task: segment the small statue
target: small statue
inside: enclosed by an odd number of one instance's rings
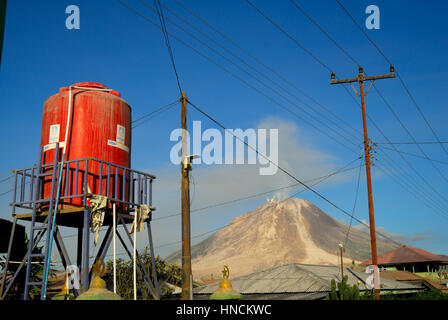
[[[223,279],[227,279],[229,278],[229,274],[230,272],[228,266],[224,265],[224,267],[223,271],[221,271],[223,275]]]
[[[241,299],[242,295],[233,289],[231,284],[228,279],[229,277],[230,272],[229,267],[225,265],[223,270],[221,271],[223,275],[223,279],[220,285],[218,290],[210,296],[210,299],[215,300],[222,300],[237,299]]]
[[[101,277],[106,273],[105,265],[103,259],[97,257],[95,264],[92,266],[93,270],[92,279],[89,290],[81,294],[76,300],[123,300],[120,296],[106,289],[106,285],[105,281]]]

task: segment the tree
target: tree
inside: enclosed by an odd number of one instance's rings
[[[165,261],[156,255],[155,260],[157,278],[160,284],[160,292],[161,298],[167,297],[173,293],[173,289],[165,284],[168,283],[177,286],[181,286],[181,268],[175,264],[168,265]],[[117,282],[117,292],[124,300],[133,300],[133,262],[130,260],[126,261],[122,259],[118,259],[116,262]],[[145,300],[152,299],[152,296],[143,278],[140,273],[137,273],[137,295],[138,299]],[[143,263],[151,278],[153,278],[151,257],[147,247],[143,254],[138,255]],[[108,273],[103,277],[110,289],[113,285],[113,276],[112,272],[113,268],[113,261],[109,260],[107,263],[107,267]]]
[[[347,284],[348,278],[348,276],[344,276],[341,282],[336,283],[336,282],[333,278],[331,281],[331,291],[328,297],[326,297],[330,300],[359,300],[360,298],[360,294],[359,287],[356,285],[350,286]]]

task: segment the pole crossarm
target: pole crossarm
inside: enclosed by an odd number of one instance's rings
[[[364,72],[362,67],[359,67],[359,72],[358,77],[354,78],[340,79],[336,79],[336,78],[334,71],[331,75],[331,78],[330,85],[337,84],[349,83],[358,82],[371,81],[383,79],[395,78],[394,67],[392,64],[390,67],[390,73],[388,74],[372,76],[366,76],[365,77]]]
[[[384,79],[395,78],[395,74],[393,73],[388,74],[375,76],[363,76],[355,78],[342,79],[336,80],[337,79],[332,79],[330,82],[330,84],[337,84],[348,83],[365,81],[376,80]]]

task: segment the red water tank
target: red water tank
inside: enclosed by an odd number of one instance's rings
[[[92,157],[121,166],[130,168],[131,136],[131,109],[128,103],[120,97],[120,93],[112,90],[101,84],[89,82],[73,84],[71,92],[72,96],[71,115],[66,152],[66,160],[72,160]],[[55,143],[59,141],[60,147],[59,161],[62,161],[62,150],[65,140],[69,103],[69,87],[62,87],[58,93],[45,100],[42,120],[41,143],[43,149],[42,164],[50,164],[54,162]],[[69,165],[69,180],[64,173],[61,188],[61,196],[71,196],[90,192],[95,194],[99,193],[100,171],[103,178],[101,183],[104,196],[107,188],[107,182],[106,177],[108,169],[103,163],[101,172],[99,162],[89,161],[88,176],[88,190],[83,190],[83,184],[85,171],[84,162],[80,162],[77,170],[75,162]],[[110,169],[109,192],[110,197],[124,198],[128,197],[128,189],[123,187],[123,178],[121,170],[118,185],[115,182],[115,167]],[[48,199],[51,194],[51,176],[44,179],[43,198]],[[64,199],[63,204],[82,205],[80,198]],[[88,90],[93,88],[104,90],[102,91]],[[78,171],[78,179],[74,176]],[[123,188],[127,194],[123,196]]]

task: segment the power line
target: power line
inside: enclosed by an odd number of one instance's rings
[[[413,135],[412,135],[395,112],[389,103],[385,98],[380,92],[374,84],[373,85],[373,86],[377,93],[397,120],[408,135],[413,141],[417,142]],[[416,144],[420,151],[442,178],[448,183],[448,179],[440,170],[430,159],[426,153],[423,149],[420,144]],[[447,199],[443,196],[441,197],[445,199],[446,200],[448,204],[448,199]]]
[[[315,129],[340,145],[356,154],[357,152],[343,143],[338,140],[333,136],[323,131],[312,123],[298,114],[264,92],[251,84],[233,72],[224,67],[206,55],[196,49],[184,41],[174,35],[170,34],[170,36],[178,41],[195,52],[199,55],[215,65],[219,68],[228,73],[252,89],[265,97],[270,101],[291,114],[309,125]],[[124,3],[120,0],[116,0],[138,15],[158,28],[161,27],[142,14],[133,8]],[[238,66],[238,68],[242,70],[247,73],[245,70]],[[357,144],[351,143],[355,146]],[[228,60],[228,58],[224,58]],[[249,76],[253,77],[252,75]]]
[[[13,175],[11,175],[7,177],[0,180],[0,183],[6,182],[7,181],[14,177],[14,173]]]
[[[358,172],[356,189],[355,193],[354,202],[350,219],[349,225],[344,242],[343,248],[344,247],[345,249],[346,246],[353,220],[357,203],[359,190],[361,173],[363,164],[363,163],[362,159],[361,162],[359,166],[359,170]]]
[[[203,207],[200,208],[192,209],[191,212],[197,212],[222,206],[232,204],[243,201],[258,197],[275,192],[295,187],[299,185],[297,182],[296,184],[274,189],[264,192],[251,195],[246,197],[235,199]],[[361,158],[359,157],[351,161],[347,164],[341,168],[334,172],[321,177],[315,178],[305,181],[307,183],[317,180],[319,180],[318,184],[319,183],[337,174],[358,168],[358,166],[346,169],[349,165]],[[176,214],[172,214],[153,219],[153,221],[163,220],[181,215],[180,212]]]
[[[413,96],[402,78],[397,70],[394,71],[400,81],[403,87],[411,100],[426,124],[429,128],[435,138],[445,153],[448,155],[448,152],[441,141],[433,128],[427,119],[419,105]],[[339,0],[335,0],[352,21],[369,41],[390,65],[392,65],[391,61],[384,53],[379,47],[369,36],[365,31],[342,4]]]
[[[265,192],[257,194],[242,198],[232,200],[211,205],[204,207],[191,210],[191,212],[199,212],[204,210],[226,205],[246,200],[285,189],[295,187],[300,184],[294,184],[292,185],[275,189]],[[358,166],[347,168],[349,166],[354,162],[360,159],[362,157],[358,157],[337,170],[324,176],[319,177],[315,178],[305,181],[306,183],[318,180],[315,184],[311,184],[314,186],[321,183],[334,175],[358,168]],[[181,214],[179,213],[177,214],[173,214],[152,219],[152,221],[162,220],[178,216]],[[215,231],[219,230],[220,228],[197,235],[196,235],[191,238],[196,238]],[[154,248],[159,248],[176,244],[180,243],[180,241],[161,245]],[[306,188],[295,193],[286,199],[291,199],[302,192],[306,190]],[[71,235],[63,236],[64,239],[79,236],[76,234]]]
[[[155,110],[147,114],[132,122],[132,123],[139,122],[131,128],[135,128],[153,119],[158,116],[167,111],[177,104],[178,102],[178,100],[176,100],[176,101]]]
[[[194,48],[178,38],[172,35],[170,35],[174,38],[197,53],[199,55],[206,59],[210,62],[214,64],[226,72],[230,74],[250,87],[256,91],[266,96],[269,100],[273,101],[273,99],[268,96],[264,94],[240,77],[222,66],[207,56],[203,54]],[[157,27],[159,27],[157,25],[134,9],[130,7],[122,2],[118,0],[121,3],[127,7],[132,11]],[[283,108],[297,116],[299,116],[297,114],[293,113],[293,112],[282,105],[279,105]],[[354,99],[350,92],[349,92],[347,88],[344,87],[345,89],[353,99]],[[369,120],[373,121],[369,116]],[[279,104],[278,102],[275,103]],[[376,129],[380,130],[379,128]]]
[[[248,63],[236,54],[205,33],[199,28],[189,22],[176,13],[165,6],[164,7],[178,19],[186,24],[229,54],[236,59],[271,83],[296,100],[304,105],[335,126],[340,130],[344,131],[355,139],[360,138],[354,135],[346,129],[346,128],[319,111],[298,97],[276,81]],[[186,33],[205,46],[231,63],[241,70],[242,70],[231,61],[209,46],[173,21],[166,19],[181,30]],[[316,121],[322,123],[319,118],[315,118],[302,108],[298,106],[287,98],[271,87],[264,84],[265,83],[259,82],[299,109],[306,113]],[[258,82],[258,78],[252,76],[244,70],[242,71],[248,74]],[[142,1],[146,6],[154,10],[156,9],[153,8],[143,1]],[[339,132],[334,132],[340,136]],[[334,130],[327,126],[330,130]],[[323,109],[328,110],[328,107]]]
[[[351,216],[347,211],[341,208],[330,200],[309,186],[280,166],[274,162],[265,155],[259,152],[258,149],[252,146],[229,130],[219,122],[211,116],[190,101],[190,100],[186,101],[195,109],[217,125],[240,141],[249,148],[256,152],[260,156],[264,158],[267,161],[275,166],[281,171],[288,176],[300,184],[326,202],[341,212],[349,216]],[[383,235],[378,232],[376,233],[398,244],[396,241],[389,238]],[[354,217],[353,218],[354,220],[367,226],[364,222]]]
[[[398,151],[394,149],[385,147],[383,147],[383,149],[390,150],[396,152],[400,152],[400,153],[423,159],[428,160],[428,158],[426,158],[422,156],[407,152],[402,151]],[[429,158],[430,162],[431,161],[443,164],[448,164],[448,162],[437,160]]]
[[[270,68],[264,64],[255,57],[249,53],[236,43],[225,35],[212,26],[206,21],[187,8],[178,1],[174,0],[175,2],[193,16],[195,17],[214,31],[219,34],[224,38],[242,51],[249,56],[255,60],[261,65],[275,74],[284,81],[296,89],[301,90],[296,87],[290,82],[289,82],[280,75]],[[367,114],[370,122],[372,122],[380,133],[382,134],[384,138],[388,140],[387,138],[378,126],[370,116],[371,115]],[[354,98],[352,93],[344,86],[343,86],[345,90],[359,107],[359,102]],[[415,169],[410,164],[406,159],[404,159],[406,163],[410,166],[413,171],[417,173]],[[319,104],[317,101],[313,100],[313,98],[308,96],[312,100],[317,104]],[[399,164],[394,163],[399,167]],[[395,162],[392,158],[390,160]],[[435,189],[431,186],[430,186],[433,190]],[[438,198],[434,201],[437,202]],[[420,185],[419,189],[422,189]],[[306,93],[301,92],[305,95]],[[335,42],[332,38],[331,40]],[[354,60],[352,56],[352,60]],[[325,108],[324,106],[321,107]],[[407,189],[404,190],[408,191]],[[387,155],[387,153],[384,154]],[[411,177],[405,177],[410,178]]]
[[[426,142],[375,142],[375,144],[379,145],[383,144],[387,144],[404,145],[408,145],[425,144],[439,144],[439,142],[437,142],[428,141]],[[448,142],[440,142],[440,143],[444,144],[448,144]]]
[[[383,167],[378,165],[376,165],[376,167],[390,177],[393,181],[399,185],[405,190],[411,194],[412,196],[421,201],[426,206],[442,217],[446,219],[448,216],[438,209],[432,206],[431,202],[425,202],[419,197],[418,193],[410,189],[410,187],[405,185],[399,180],[391,173],[390,168]]]
[[[358,134],[363,134],[358,130],[356,129],[350,124],[336,114],[329,108],[323,105],[314,98],[301,89],[297,87],[294,83],[288,80],[276,71],[261,61],[255,56],[242,47],[236,42],[213,26],[203,18],[195,13],[193,11],[177,0],[172,0],[181,7],[187,12],[191,15],[196,18],[201,22],[241,51],[249,57],[267,70],[271,72],[280,79],[317,105],[319,106],[347,127],[351,129]]]
[[[440,202],[439,204],[440,199],[436,198],[433,193],[431,193],[421,186],[423,185],[405,171],[394,159],[389,156],[389,154],[383,151],[382,155],[386,157],[381,160],[388,165],[388,169],[392,174],[386,174],[392,178],[395,177],[401,182],[398,182],[394,179],[392,180],[397,183],[401,186],[414,197],[414,193],[419,195],[424,198],[415,197],[419,200],[420,200],[429,208],[436,211],[438,210],[447,216],[448,212]],[[403,183],[407,186],[407,188],[402,186],[401,181]],[[379,164],[375,164],[376,167],[380,168]]]
[[[304,9],[303,9],[294,2],[294,0],[290,0],[296,8],[302,12],[314,25],[318,27],[321,32],[329,39],[352,61],[359,66],[362,65],[354,58],[333,38],[315,21],[306,13]],[[373,86],[379,95],[390,111],[399,123],[402,128],[403,128],[413,141],[417,141],[415,139],[408,129],[404,124],[388,102],[375,85],[372,80]],[[421,152],[425,157],[431,164],[441,177],[448,183],[448,180],[438,167],[437,168],[434,164],[421,147],[422,146],[418,146]],[[391,66],[393,64],[387,59]],[[363,29],[361,30],[365,33]]]
[[[132,120],[132,123],[138,122],[155,113],[163,109],[164,108],[171,106],[173,104],[178,103],[178,99],[176,99],[176,100],[170,103],[160,107],[155,110],[151,111],[140,116],[136,119]]]
[[[254,8],[268,21],[273,25],[280,31],[297,45],[301,48],[316,61],[325,68],[331,73],[333,73],[333,70],[321,60],[305,47],[287,32],[281,27],[271,19],[260,9],[253,4],[250,0],[246,0],[246,2]]]
[[[307,12],[298,5],[294,0],[290,0],[290,2],[310,20],[323,34],[335,44],[338,48],[356,64],[359,65],[359,64],[343,47],[339,45],[339,43],[326,32],[311,16],[307,14]]]
[[[315,121],[326,127],[350,143],[356,145],[355,143],[348,139],[339,132],[321,121],[320,118],[315,117],[303,108],[292,101],[281,93],[252,74],[216,50],[176,23],[167,18],[169,22],[209,49],[210,50],[230,63],[256,81],[273,92],[298,109],[305,113]],[[175,14],[177,18],[189,25],[208,39],[212,41],[235,57],[244,64],[259,74],[260,74],[269,81],[277,86],[297,100],[315,112],[319,114],[319,116],[324,118],[335,125],[341,130],[341,127],[337,123],[330,119],[325,115],[316,110],[311,106],[303,101],[273,80],[256,69],[237,56],[232,52],[218,43],[200,30],[175,13],[168,9],[171,13]],[[153,10],[156,10],[145,2],[141,0],[142,3]],[[326,135],[332,139],[334,137]],[[343,127],[342,130],[346,131]],[[309,124],[311,123],[305,121]]]
[[[6,195],[7,194],[15,190],[13,189],[11,189],[2,193],[0,193],[0,196]]]
[[[373,85],[378,94],[382,98],[386,105],[400,124],[410,137],[415,141],[414,137],[413,137],[393,110],[390,105],[384,97],[378,90],[375,85]],[[448,200],[426,181],[426,179],[424,178],[412,167],[414,171],[429,187],[443,199],[448,202]],[[254,7],[269,21],[281,31],[285,34],[287,33],[276,24],[257,8],[253,4],[252,6]],[[421,151],[430,162],[433,167],[437,170],[439,174],[442,178],[446,179],[445,177],[429,158],[424,151],[420,148]],[[338,44],[337,45],[348,57],[357,64],[359,64],[351,55]],[[320,30],[323,31],[323,28],[318,25],[307,13],[306,16],[316,25],[317,25]],[[353,99],[358,106],[359,104],[347,88],[344,87],[347,92]],[[335,43],[337,43],[328,33],[324,31],[324,33],[329,39]],[[298,41],[288,34],[288,37],[298,44]],[[371,117],[368,115],[369,120],[372,122]],[[375,124],[376,128],[380,131],[379,127]],[[410,167],[410,163],[406,160],[406,161]],[[305,46],[301,45],[299,46],[302,48]],[[382,135],[386,138],[384,134],[383,134],[381,130]],[[301,9],[302,13],[305,10]],[[310,51],[306,50],[307,54]],[[316,56],[310,55],[314,58]],[[324,67],[329,68],[323,64]],[[320,60],[316,60],[319,62]],[[394,145],[394,149],[396,149]]]
[[[221,227],[197,235],[191,238],[197,238],[217,231],[222,229],[222,227]],[[290,199],[294,197],[302,192],[306,191],[306,188],[295,193],[289,197],[281,200],[278,202],[283,202]],[[158,248],[175,245],[181,243],[181,241],[177,241],[175,242],[164,244],[156,247],[154,248]],[[396,241],[384,235],[379,232],[375,232],[379,235],[383,237],[383,238],[393,242],[396,244],[401,245]],[[362,221],[360,221],[353,217],[352,213],[352,218],[356,220],[363,225],[367,227],[369,226]],[[317,185],[327,178],[329,177],[327,176],[328,177],[323,177],[321,180],[311,186]],[[246,216],[242,216],[244,220],[244,218],[249,218],[249,215],[244,215]],[[359,168],[362,167],[362,163],[361,166],[357,166],[351,169]],[[336,173],[330,174],[333,175],[339,172],[334,172]],[[233,225],[229,224],[225,227]],[[360,158],[356,159],[355,160],[355,161],[359,159]],[[339,173],[341,172],[340,170]]]
[[[179,77],[176,66],[174,58],[173,50],[172,49],[169,38],[169,34],[166,27],[165,16],[164,18],[162,7],[159,0],[154,0],[154,2],[158,16],[160,22],[160,26],[165,40],[166,47],[167,47],[172,66],[175,74],[178,87],[181,96],[182,92]]]
[[[424,178],[408,160],[408,159],[401,154],[402,153],[397,153],[401,158],[422,181],[435,193],[437,193],[436,189]],[[385,134],[383,131],[373,119],[367,111],[366,113],[367,117],[370,123],[372,123],[376,129],[383,137],[386,141],[390,142],[389,138]],[[411,180],[411,177],[403,170],[399,164],[395,162],[392,158],[390,158],[386,152],[383,153],[390,159],[390,161],[404,172],[404,176]],[[428,193],[427,197],[432,198],[434,203],[438,203],[439,199],[432,196],[434,195],[431,192],[424,190]],[[350,95],[357,106],[360,107],[359,102],[355,99],[350,91],[346,89],[347,93]],[[410,184],[415,184],[417,189],[422,190],[422,184],[415,181]],[[391,146],[397,151],[400,151],[392,144]],[[440,203],[439,206],[444,207]]]
[[[322,182],[327,179],[331,176],[345,171],[354,169],[358,168],[362,168],[362,160],[360,166],[357,166],[349,169],[343,170],[345,168],[355,161],[361,159],[361,157],[352,161],[346,165],[335,172],[334,172],[323,177],[317,178],[308,181],[310,181],[318,179],[320,180],[310,186],[314,186]],[[307,190],[305,189],[301,190],[300,190],[289,197],[286,198],[279,201],[279,202],[283,202],[285,201],[293,198],[299,194]],[[221,229],[223,228],[217,228],[210,231],[196,235],[194,238],[200,237],[204,235],[212,233]],[[181,241],[177,241],[175,242],[164,244],[156,247],[154,248],[159,248],[163,247],[170,246],[181,243]],[[388,240],[400,245],[399,243],[392,239],[387,237],[382,234],[378,232],[375,232],[379,235]],[[368,227],[363,221],[360,221],[353,217],[353,212],[352,215],[352,219],[356,220],[365,226]],[[250,216],[246,215],[241,217],[245,218],[247,218]],[[359,188],[359,180],[358,182],[358,190]],[[233,224],[230,224],[225,227],[230,226]],[[357,199],[357,194],[356,197]]]

